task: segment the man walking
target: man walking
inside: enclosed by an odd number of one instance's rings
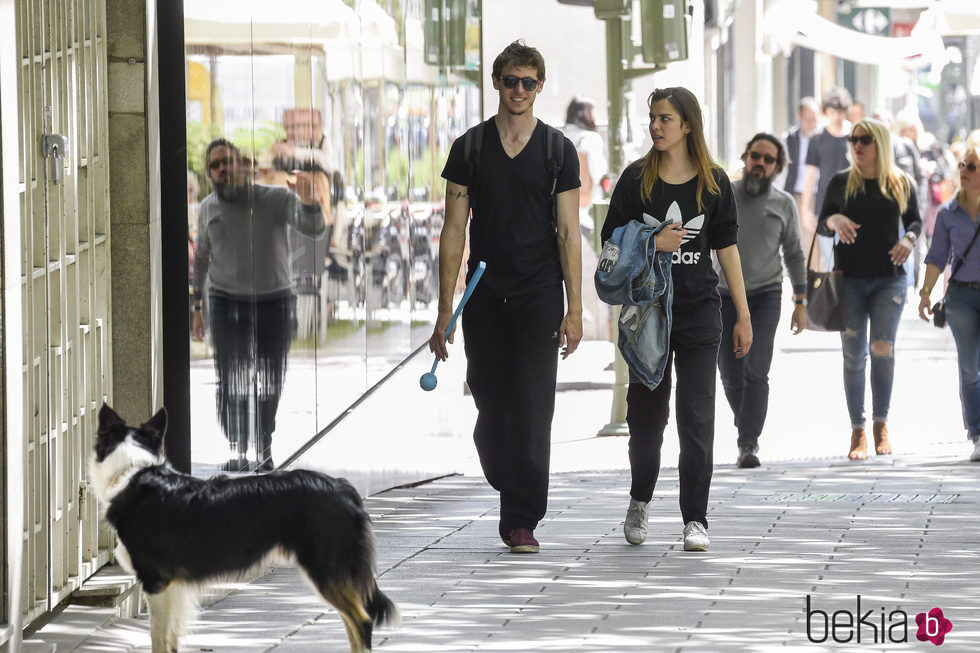
[[[816,131],[818,126],[819,105],[814,98],[809,96],[801,99],[798,107],[799,115],[799,121],[797,125],[786,132],[783,138],[788,158],[788,165],[786,169],[784,190],[794,196],[799,215],[803,215],[802,199],[806,169],[806,160],[810,140]],[[815,235],[813,229],[801,228],[802,244],[804,251],[808,251],[812,240]],[[815,210],[811,207],[811,213]]]
[[[779,256],[779,249],[792,282],[795,305],[790,324],[794,334],[800,333],[806,326],[805,299],[806,276],[804,255],[800,245],[799,222],[796,205],[792,196],[772,185],[772,179],[781,172],[786,162],[786,153],[781,141],[773,134],[759,133],[752,138],[742,156],[745,167],[743,178],[732,183],[738,209],[740,258],[754,337],[751,349],[741,358],[735,356],[731,340],[737,314],[723,275],[720,284],[722,303],[722,341],[719,351],[719,368],[725,393],[734,414],[738,435],[738,466],[744,468],[759,467],[758,442],[767,414],[769,389],[768,378],[773,352],[773,342],[780,315],[783,270]]]
[[[545,64],[540,52],[518,40],[506,47],[493,63],[492,83],[499,96],[498,113],[454,142],[442,175],[447,181],[445,222],[441,234],[439,258],[439,313],[428,345],[439,360],[447,360],[446,330],[453,312],[453,295],[463,254],[470,210],[468,279],[479,261],[486,261],[486,272],[463,312],[467,382],[478,410],[474,439],[485,477],[500,494],[499,535],[514,553],[537,553],[540,547],[532,532],[546,512],[550,462],[550,443],[559,347],[564,358],[575,351],[582,336],[581,243],[578,214],[579,169],[573,143],[533,116],[533,104],[545,81]]]
[[[846,119],[853,98],[847,89],[842,87],[833,87],[824,94],[821,100],[821,107],[825,122],[824,127],[811,138],[807,152],[802,201],[801,218],[804,231],[816,231],[817,217],[821,212],[828,185],[833,175],[850,166],[848,138],[851,126]],[[823,269],[831,269],[833,265],[833,238],[818,235],[817,238],[823,261]]]

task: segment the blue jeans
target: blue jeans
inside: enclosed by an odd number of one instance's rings
[[[947,320],[953,335],[957,351],[960,381],[960,392],[964,421],[970,438],[980,437],[980,289],[951,285],[947,296],[946,307]]]
[[[781,289],[779,285],[761,289],[747,297],[753,334],[752,345],[747,355],[742,358],[736,358],[733,349],[733,328],[737,317],[734,302],[729,294],[721,292],[722,333],[718,359],[718,364],[724,391],[735,417],[735,425],[738,431],[738,447],[757,450],[759,438],[767,416],[769,389],[768,376],[772,360],[774,339],[780,316],[781,302]]]
[[[865,424],[865,370],[870,348],[871,356],[871,382],[873,422],[887,422],[894,377],[894,343],[898,325],[906,298],[907,279],[903,276],[876,278],[850,278],[845,276],[843,300],[845,329],[841,334],[844,364],[843,373],[845,396],[852,428],[863,428]],[[874,351],[885,347],[888,352]]]

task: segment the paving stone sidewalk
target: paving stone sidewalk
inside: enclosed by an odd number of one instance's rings
[[[649,538],[643,546],[628,546],[622,534],[628,471],[554,474],[548,515],[536,531],[543,548],[538,555],[513,555],[496,537],[497,495],[480,478],[457,476],[410,488],[395,489],[366,500],[378,536],[380,585],[402,608],[403,627],[376,631],[375,650],[404,652],[605,651],[866,651],[933,650],[933,643],[917,641],[916,615],[938,607],[953,624],[941,651],[980,651],[980,570],[977,467],[960,458],[918,456],[853,463],[842,460],[783,463],[748,471],[726,466],[715,471],[709,513],[711,548],[706,554],[682,551],[676,470],[664,470],[653,502]],[[238,588],[204,609],[182,651],[346,652],[347,643],[339,617],[314,598],[295,568],[280,568]],[[149,651],[148,623],[145,618],[109,622],[76,646],[79,651]],[[812,612],[808,621],[805,608],[808,595]]]

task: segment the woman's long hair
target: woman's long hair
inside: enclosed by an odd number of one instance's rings
[[[711,171],[719,167],[710,156],[703,132],[703,119],[699,103],[693,93],[684,87],[668,87],[654,90],[648,98],[648,107],[652,109],[653,104],[662,100],[667,100],[680,116],[681,120],[689,125],[690,129],[686,139],[688,152],[697,169],[697,209],[702,210],[702,196],[705,190],[714,195],[720,195],[720,189]],[[649,201],[655,184],[659,177],[659,167],[662,153],[652,146],[643,159],[642,172],[641,195],[644,201]]]
[[[854,135],[855,130],[859,127],[872,137],[876,146],[876,177],[883,196],[899,205],[899,213],[904,213],[908,205],[911,184],[908,176],[895,165],[889,130],[883,123],[873,119],[865,119],[853,126],[850,135]],[[864,177],[856,165],[852,163],[849,170],[845,191],[845,201],[864,191]]]

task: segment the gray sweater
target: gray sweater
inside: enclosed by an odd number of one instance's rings
[[[195,293],[199,297],[206,278],[210,289],[234,299],[269,299],[290,294],[292,290],[288,228],[294,228],[307,236],[318,237],[325,232],[325,224],[319,204],[302,205],[297,195],[286,188],[257,185],[248,186],[240,198],[232,202],[221,201],[213,192],[202,201],[198,219],[198,233],[196,242],[194,279]]]
[[[745,192],[743,179],[733,182],[733,189],[738,209],[738,249],[747,296],[764,287],[782,283],[783,269],[778,251],[782,247],[782,260],[788,270],[794,293],[803,294],[806,289],[805,259],[801,247],[798,211],[793,197],[784,191],[773,186],[768,193],[759,197],[753,197]],[[728,290],[724,275],[720,275],[720,287]]]

